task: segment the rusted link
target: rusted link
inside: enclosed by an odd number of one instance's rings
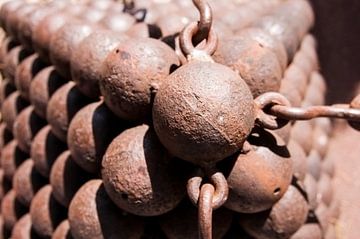
[[[198,33],[197,31],[195,42],[198,43],[207,38],[210,33],[210,32],[212,25],[212,10],[210,6],[206,0],[193,0],[193,4],[195,5],[198,10],[200,15],[200,19],[198,23]]]
[[[204,239],[212,239],[212,217],[213,207],[212,207],[214,195],[215,195],[215,189],[213,185],[209,184],[204,184],[201,188],[200,193],[198,209],[198,213],[199,233],[199,238]]]
[[[268,129],[272,129],[272,130],[281,128],[286,125],[289,121],[285,119],[285,120],[278,117],[276,117],[267,113],[267,109],[275,105],[282,105],[288,107],[292,106],[291,105],[287,98],[281,94],[274,92],[269,92],[261,95],[257,97],[254,101],[255,104],[257,108],[257,114],[256,123],[260,126]]]
[[[226,179],[222,173],[220,172],[216,172],[209,177],[210,181],[214,186],[215,190],[214,195],[212,201],[212,205],[213,209],[216,209],[220,207],[224,204],[228,197],[228,187]],[[201,185],[203,180],[203,176],[196,176],[189,179],[187,185],[187,190],[190,201],[195,205],[198,205],[201,192],[200,191]]]

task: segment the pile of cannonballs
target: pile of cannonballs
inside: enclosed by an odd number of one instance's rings
[[[213,211],[212,224],[212,238],[325,239],[334,238],[339,208],[332,195],[333,162],[325,156],[333,128],[329,119],[291,122],[281,129],[270,130],[257,126],[254,99],[265,92],[278,92],[284,95],[293,106],[301,107],[324,104],[326,85],[319,71],[315,39],[308,33],[315,21],[311,5],[305,0],[241,0],[225,1],[209,0],[213,15],[212,30],[217,34],[218,44],[211,61],[191,60],[181,46],[180,33],[189,23],[199,21],[199,13],[190,0],[139,0],[131,1],[91,0],[78,2],[65,0],[43,1],[14,0],[3,3],[0,13],[0,22],[5,34],[0,45],[0,62],[2,77],[0,91],[1,116],[0,131],[0,197],[1,203],[0,238],[73,238],[77,239],[120,238],[156,238],[187,239],[198,238],[198,205],[194,205],[187,194],[187,182],[195,176],[202,175],[203,183],[211,181],[206,172],[208,168],[225,176],[229,192],[227,199],[221,207]]]

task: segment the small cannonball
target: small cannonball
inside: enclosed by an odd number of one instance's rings
[[[107,12],[104,11],[99,9],[93,8],[89,7],[91,8],[85,8],[83,12],[79,15],[79,17],[83,22],[90,23],[96,23],[102,20],[105,15],[107,15]]]
[[[4,79],[0,81],[0,106],[1,106],[5,99],[16,90],[15,86],[8,81],[10,80]]]
[[[90,104],[81,109],[74,117],[70,124],[67,136],[67,143],[74,161],[82,168],[86,171],[92,173],[96,173],[100,172],[102,158],[108,146],[115,137],[120,133],[123,126],[120,120],[115,117],[115,116],[102,101]]]
[[[46,64],[39,58],[38,54],[32,54],[23,60],[18,66],[15,73],[15,84],[18,91],[20,92],[21,96],[28,100],[29,98],[29,90],[31,82],[36,74],[45,67],[46,67]]]
[[[26,214],[23,216],[17,221],[12,230],[11,238],[14,239],[40,239],[40,238],[35,232],[32,227],[32,223],[30,214]]]
[[[50,185],[46,185],[39,190],[34,197],[31,203],[30,208],[30,214],[34,229],[39,236],[43,238],[50,238],[53,233],[58,225],[66,218],[67,212],[65,208],[58,204],[52,194],[52,188]]]
[[[1,112],[3,122],[6,124],[7,129],[11,131],[13,130],[13,126],[17,116],[18,116],[21,111],[29,105],[29,103],[24,99],[20,96],[19,92],[15,91],[15,92],[11,93],[4,101],[2,105]]]
[[[273,132],[280,137],[281,137],[286,144],[287,145],[289,144],[290,140],[292,126],[289,122],[289,124],[287,124],[281,128],[280,129],[272,130],[271,131]]]
[[[291,155],[282,139],[275,134],[264,130],[259,131],[248,138],[252,145],[248,152],[240,153],[231,169],[230,173],[227,177],[229,188],[229,196],[224,206],[230,209],[242,213],[255,213],[269,209],[278,201],[279,201],[286,192],[292,180],[292,162]]]
[[[85,96],[79,91],[74,82],[70,81],[59,88],[51,97],[48,103],[46,117],[48,121],[51,126],[52,132],[62,141],[66,142],[67,133],[70,122],[74,116],[81,108],[90,103],[92,100]]]
[[[7,180],[9,179],[5,178],[5,174],[3,169],[0,169],[0,202],[2,201],[4,196],[7,192],[11,190],[12,186],[11,180]]]
[[[3,73],[6,79],[7,78],[13,85],[15,82],[15,75],[17,67],[24,59],[32,54],[32,52],[23,48],[22,46],[17,46],[13,48],[7,53],[7,54],[4,59],[4,68]]]
[[[170,15],[166,14],[167,15],[162,16],[158,19],[157,19],[156,23],[159,27],[161,30],[163,36],[167,36],[177,34],[175,33],[181,32],[184,27],[188,24],[190,23],[190,19],[187,17],[183,15],[183,12],[179,12]]]
[[[109,13],[98,23],[100,24],[105,28],[118,33],[122,33],[125,32],[130,29],[130,27],[134,25],[136,21],[136,19],[132,16],[128,14],[115,12],[111,12],[113,13]]]
[[[252,236],[256,238],[269,239],[287,239],[299,229],[305,222],[307,218],[309,208],[306,200],[300,191],[295,187],[291,185],[281,199],[269,210],[255,214],[247,214],[240,218],[240,223],[244,230]]]
[[[142,216],[154,216],[163,214],[173,209],[178,205],[185,195],[186,173],[181,167],[182,165],[176,159],[172,158],[159,142],[153,129],[146,125],[142,125],[126,130],[114,139],[106,151],[102,163],[102,177],[104,181],[104,186],[110,197],[118,207],[130,213]]]
[[[135,38],[151,38],[158,39],[162,37],[161,29],[156,25],[143,22],[139,22],[131,26],[125,33],[129,36]]]
[[[322,166],[321,164],[322,170],[321,168],[322,172],[323,172],[327,174],[332,178],[335,176],[336,169],[335,168],[334,158],[329,157],[325,158],[322,162]]]
[[[20,27],[21,22],[27,19],[26,16],[27,15],[32,12],[36,9],[36,5],[35,4],[23,2],[23,4],[18,8],[10,14],[8,16],[6,25],[7,33],[15,39],[18,39],[18,32],[20,31],[19,27]]]
[[[302,99],[304,99],[307,90],[309,78],[309,75],[306,75],[302,69],[296,65],[294,64],[290,64],[288,68],[286,70],[284,74],[284,78],[283,81],[288,81],[288,83],[292,85],[293,89],[293,90],[290,91],[296,91],[300,94]],[[293,92],[289,92],[290,95]]]
[[[270,91],[279,91],[282,77],[282,69],[275,53],[264,45],[253,39],[249,36],[243,35],[245,36],[234,36],[226,39],[219,43],[218,47],[213,57],[215,61],[230,67],[242,77],[249,87],[254,97],[256,97],[263,93]]]
[[[17,168],[23,161],[28,158],[28,154],[22,151],[18,146],[17,140],[13,140],[7,144],[2,150],[1,155],[1,166],[4,171],[5,176],[8,180],[12,180],[13,176],[14,175]]]
[[[238,74],[227,67],[217,63],[194,61],[179,68],[168,77],[164,81],[155,97],[153,108],[153,122],[155,130],[161,142],[171,154],[182,159],[198,164],[206,164],[216,162],[230,156],[239,151],[254,125],[255,114],[253,98],[247,85]]]
[[[13,138],[12,132],[6,128],[6,124],[4,123],[0,123],[0,157],[1,155],[1,151],[2,151],[4,146],[12,140]]]
[[[292,159],[293,165],[293,174],[298,180],[303,181],[305,177],[307,170],[307,159],[306,154],[302,147],[294,140],[290,139],[289,143],[288,144],[288,148]]]
[[[166,78],[179,64],[178,57],[172,49],[164,43],[153,39],[132,38],[121,43],[110,52],[103,64],[103,76],[100,81],[100,88],[101,92],[104,97],[105,102],[112,111],[121,118],[128,120],[142,120],[151,115],[152,104],[154,96]]]
[[[310,122],[308,121],[296,121],[293,125],[291,133],[291,138],[301,145],[300,146],[305,150],[306,155],[308,155],[313,147],[312,142],[313,132],[313,128]]]
[[[51,39],[49,47],[50,51],[50,58],[51,62],[55,67],[60,74],[64,77],[70,79],[71,75],[70,70],[70,61],[71,55],[79,45],[79,43],[93,31],[92,25],[78,21],[66,22],[59,30],[54,33]]]
[[[161,228],[169,239],[199,239],[198,216],[198,209],[188,201],[184,201],[175,209],[159,218],[159,221]],[[214,226],[213,229],[212,235],[214,239],[219,239],[223,238],[229,229],[231,225],[233,217],[233,213],[227,209],[221,208],[214,211],[212,217],[213,217],[212,222]]]
[[[308,156],[307,157],[307,172],[311,174],[317,181],[320,179],[321,171],[321,158],[319,154],[316,150],[311,150]]]
[[[39,72],[33,79],[30,85],[29,93],[30,97],[30,101],[33,106],[36,113],[42,118],[46,118],[46,111],[48,102],[53,93],[59,88],[67,82],[67,81],[58,74],[53,66],[49,66]]]
[[[82,93],[87,96],[93,98],[97,98],[100,96],[99,81],[101,77],[102,65],[107,55],[116,47],[128,38],[124,35],[120,34],[107,30],[99,30],[95,31],[83,40],[76,49],[72,52],[70,64],[71,66],[71,72],[72,80],[77,83],[77,86]]]
[[[10,50],[17,46],[18,46],[18,44],[14,39],[10,37],[6,37],[1,43],[0,50],[0,63],[4,64],[6,55],[8,54]]]
[[[29,106],[23,110],[17,117],[14,123],[13,128],[14,138],[17,140],[19,148],[25,152],[29,154],[32,141],[38,131],[46,125],[46,120],[43,119],[36,114],[33,106]]]
[[[11,231],[16,222],[29,210],[16,199],[16,194],[14,190],[10,190],[4,197],[1,202],[1,212],[4,222],[4,224],[5,228]]]
[[[123,212],[115,206],[108,196],[101,180],[91,180],[82,186],[78,192],[75,195],[69,207],[69,212],[68,216],[72,235],[75,239],[81,239],[96,238],[100,239],[111,238],[117,238],[140,239],[143,232],[143,219],[134,216]]]
[[[17,169],[14,175],[13,180],[13,187],[16,193],[17,200],[27,207],[30,206],[31,201],[38,190],[46,184],[46,179],[39,173],[37,171],[34,166],[34,162],[32,159],[28,159],[22,163]]]
[[[280,86],[279,93],[283,95],[283,96],[287,98],[291,105],[291,106],[296,107],[300,107],[302,103],[303,97],[300,92],[294,84],[287,78],[283,78]]]
[[[324,232],[325,231],[326,231],[330,223],[332,218],[330,217],[331,215],[329,208],[324,204],[326,203],[320,202],[318,205],[318,206],[315,211],[315,215],[321,226]]]
[[[53,195],[56,200],[65,207],[68,207],[72,198],[80,187],[92,177],[87,172],[84,172],[73,160],[69,150],[68,150],[59,155],[59,156],[54,163],[51,170],[50,175],[50,183],[53,189]]]
[[[8,1],[2,4],[0,12],[0,22],[1,26],[4,30],[8,31],[8,29],[6,28],[9,15],[13,14],[16,10],[24,4],[25,3],[21,0],[15,0],[11,1]]]
[[[326,131],[319,126],[317,125],[315,125],[313,132],[313,137],[312,141],[313,143],[313,147],[319,154],[322,159],[324,159],[326,155],[328,150],[329,144],[330,139]]]
[[[66,145],[54,135],[51,131],[51,127],[48,125],[41,129],[35,137],[34,137],[30,152],[31,157],[35,164],[35,167],[40,174],[48,178],[50,173],[51,168],[53,164],[56,159],[62,152],[66,150]]]
[[[323,233],[322,229],[318,223],[308,223],[304,225],[303,225],[297,232],[290,237],[290,239],[323,239]]]
[[[318,182],[318,187],[317,185],[318,191],[317,198],[318,202],[323,202],[326,206],[330,207],[331,203],[333,199],[333,193],[334,193],[332,180],[328,174],[324,173],[322,173]]]
[[[73,239],[70,228],[70,225],[68,220],[64,220],[63,222],[59,224],[59,225],[54,232],[52,236],[52,239]]]

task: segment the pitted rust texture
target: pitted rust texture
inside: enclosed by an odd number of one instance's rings
[[[248,152],[240,153],[235,162],[227,179],[230,188],[229,197],[224,206],[237,212],[246,213],[255,213],[269,209],[284,195],[288,188],[292,179],[292,170],[293,164],[290,153],[282,139],[275,134],[267,131],[260,131],[250,135],[249,140],[253,144],[245,149]]]
[[[52,239],[73,239],[70,228],[70,225],[68,220],[64,220],[63,222],[59,224],[59,225],[54,232],[52,236]]]
[[[10,190],[4,197],[2,200],[1,205],[1,211],[4,222],[4,226],[6,229],[11,231],[16,222],[17,221],[26,213],[28,209],[19,202],[16,198],[16,194],[14,190]]]
[[[29,105],[29,103],[24,99],[20,96],[19,92],[15,91],[15,92],[11,93],[4,101],[1,108],[2,118],[3,122],[6,124],[7,129],[11,131],[13,130],[13,126],[17,116],[18,116],[21,111]]]
[[[91,180],[82,186],[76,194],[69,207],[69,221],[72,234],[74,238],[79,239],[97,238],[101,239],[106,238],[119,238],[140,239],[143,232],[143,219],[134,216],[130,214],[126,214],[116,207],[106,193],[102,180]]]
[[[101,164],[103,156],[107,148],[113,139],[120,133],[123,128],[122,123],[108,108],[102,100],[88,105],[84,107],[75,115],[70,124],[67,136],[67,143],[73,159],[78,165],[86,171],[92,173],[99,173],[101,168]]]
[[[8,180],[12,180],[12,179],[17,168],[23,161],[28,158],[28,154],[22,151],[18,146],[18,144],[16,140],[12,140],[2,149],[1,156],[1,166],[4,171],[4,175]]]
[[[291,139],[287,145],[290,153],[293,164],[293,168],[292,173],[293,171],[293,176],[298,180],[302,181],[305,179],[307,171],[307,159],[306,154],[302,147],[294,140]]]
[[[51,185],[53,189],[52,193],[55,199],[61,204],[65,207],[69,206],[71,200],[80,187],[89,180],[93,176],[83,171],[75,162],[70,154],[68,150],[59,155],[59,156],[54,163],[51,170],[49,179]]]
[[[11,14],[23,4],[23,1],[19,0],[14,0],[16,1],[9,1],[5,3],[1,6],[0,17],[0,21],[1,27],[8,31],[6,28],[6,24],[8,20],[9,15]]]
[[[13,187],[16,193],[16,198],[25,206],[29,207],[32,200],[37,191],[46,184],[46,179],[35,169],[33,159],[28,159],[22,163],[17,169],[14,175],[13,180]]]
[[[33,226],[34,229],[38,235],[44,238],[48,238],[52,235],[56,228],[66,217],[67,213],[66,209],[56,202],[55,198],[52,195],[52,188],[50,185],[46,185],[39,190],[36,194],[31,203],[30,208],[30,213]]]
[[[16,90],[15,86],[8,81],[7,79],[2,79],[0,83],[0,106],[1,106],[5,99]]]
[[[41,129],[38,133],[33,140],[30,152],[31,157],[35,164],[35,168],[37,169],[39,173],[45,177],[49,177],[50,171],[53,164],[56,159],[62,152],[66,150],[66,145],[54,135],[51,131],[51,127],[49,125]]]
[[[15,46],[17,47],[12,48],[6,55],[4,59],[4,68],[3,73],[6,78],[13,84],[14,84],[15,80],[15,75],[17,66],[28,56],[29,56],[33,53],[31,51],[27,50],[20,46]]]
[[[26,15],[32,12],[36,9],[36,4],[28,3],[24,3],[26,4],[23,4],[18,8],[10,14],[7,17],[6,21],[6,25],[7,33],[15,39],[18,39],[19,28],[21,23],[25,18],[26,20]]]
[[[180,158],[199,164],[205,164],[221,160],[231,155],[239,150],[253,126],[255,115],[251,92],[245,83],[237,74],[227,67],[214,63],[194,62],[183,66],[177,70],[166,79],[159,90],[155,98],[153,110],[153,118],[155,130],[161,142],[171,153]]]
[[[1,152],[6,144],[10,142],[13,138],[12,132],[6,128],[6,127],[5,123],[0,123],[0,155],[1,157]]]
[[[40,238],[35,232],[32,227],[31,217],[29,214],[25,214],[24,216],[20,218],[14,226],[11,234],[11,238],[14,239],[40,239]]]
[[[125,32],[131,28],[136,22],[136,19],[128,14],[121,13],[115,12],[111,12],[113,13],[109,13],[103,18],[99,21],[99,25],[101,25],[105,28],[110,30],[114,32],[121,33]]]
[[[38,131],[46,125],[46,121],[38,116],[35,112],[33,106],[29,106],[23,110],[17,117],[14,123],[13,129],[14,137],[17,141],[20,149],[27,153],[30,153],[30,149],[33,138],[34,138]]]
[[[70,81],[59,88],[51,97],[48,103],[47,111],[46,116],[47,120],[51,126],[52,132],[62,141],[66,142],[67,133],[70,122],[74,116],[81,108],[90,103],[92,100],[85,96],[79,91],[74,82]]]
[[[182,168],[180,163],[170,156],[159,142],[153,129],[146,125],[142,125],[126,130],[113,140],[105,153],[102,164],[102,176],[105,188],[111,198],[117,206],[124,210],[137,215],[146,216],[154,216],[163,214],[175,208],[185,196],[186,175],[184,175],[184,168]]]
[[[116,47],[127,39],[126,35],[119,34],[112,31],[106,30],[98,30],[86,37],[72,53],[71,58],[71,72],[72,80],[77,83],[79,90],[85,95],[92,98],[97,98],[100,96],[99,81],[101,77],[102,69],[102,64],[108,54]]]
[[[34,108],[34,110],[41,118],[46,118],[46,113],[47,107],[49,100],[55,91],[67,82],[67,81],[58,74],[53,66],[49,66],[42,70],[35,76],[30,85],[29,93],[30,97],[30,101]]]
[[[100,88],[101,92],[104,97],[105,102],[112,111],[121,118],[127,120],[142,121],[151,116],[152,103],[155,95],[169,74],[178,67],[179,62],[175,53],[170,47],[163,43],[153,39],[132,38],[121,43],[115,48],[111,52],[107,57],[103,64],[103,75],[100,81]]]
[[[0,63],[4,64],[5,63],[5,59],[10,50],[18,45],[18,43],[10,37],[6,37],[1,43],[0,50]]]

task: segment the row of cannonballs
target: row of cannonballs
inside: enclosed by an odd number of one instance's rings
[[[219,43],[213,58],[219,71],[212,75],[206,74],[206,69],[214,67],[213,63],[188,62],[179,45],[179,33],[189,22],[199,20],[191,1],[137,1],[134,7],[111,1],[92,1],[76,4],[66,1],[53,1],[42,3],[32,3],[16,0],[4,4],[0,13],[0,22],[7,35],[1,42],[0,57],[3,77],[0,92],[2,121],[0,127],[1,167],[1,237],[10,238],[198,238],[197,209],[186,196],[186,182],[205,165],[211,164],[226,176],[230,194],[224,206],[213,212],[213,238],[332,238],[338,211],[337,202],[332,197],[333,162],[326,157],[328,142],[331,136],[331,123],[325,119],[308,122],[294,122],[279,130],[269,131],[251,125],[253,112],[250,105],[241,108],[232,103],[218,101],[214,87],[214,113],[202,117],[207,122],[197,122],[184,128],[189,137],[176,144],[176,137],[185,132],[171,133],[169,125],[184,124],[193,117],[188,107],[200,114],[208,106],[191,90],[197,87],[209,89],[212,83],[236,88],[240,83],[246,102],[268,91],[280,92],[287,97],[293,106],[323,105],[326,86],[318,70],[315,39],[307,33],[315,20],[310,6],[306,0],[270,0],[228,2],[210,1],[214,17],[213,29],[218,33]],[[232,131],[242,126],[235,115],[239,109],[243,110],[242,120],[250,122],[243,134],[247,136],[248,150],[240,150],[244,139],[230,145],[224,142],[221,150],[206,143],[216,135],[236,140]],[[234,110],[234,128],[222,128],[221,117]],[[209,83],[196,85],[196,77],[209,78]],[[235,84],[222,78],[225,73],[240,81]],[[198,132],[198,124],[212,126],[203,132]],[[183,98],[175,98],[176,92],[183,92]],[[188,70],[195,64],[197,68],[195,73]]]

